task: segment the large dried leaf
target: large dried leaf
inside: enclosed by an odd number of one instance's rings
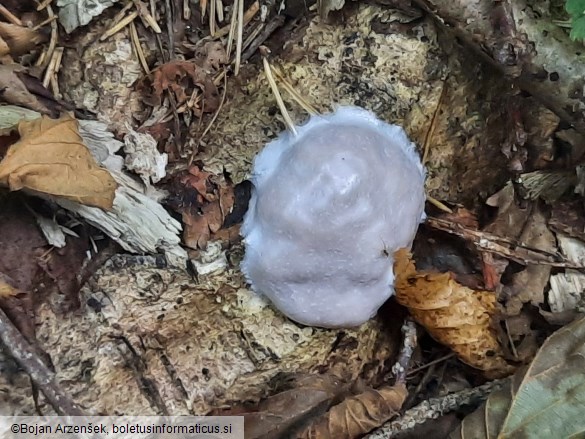
[[[61,105],[57,103],[51,94],[42,84],[39,80],[30,74],[26,68],[17,64],[3,65],[0,64],[0,99],[9,103],[27,108],[45,114],[56,116]]]
[[[492,377],[509,375],[514,369],[503,359],[503,351],[498,341],[493,325],[493,318],[496,312],[496,297],[493,292],[472,290],[457,283],[450,273],[433,273],[417,272],[408,252],[402,248],[395,255],[395,271],[396,275],[395,288],[397,301],[409,310],[418,323],[424,326],[431,336],[441,343],[450,347],[462,361]]]
[[[530,366],[517,373],[509,384],[499,391],[492,394],[480,408],[464,419],[459,429],[450,436],[451,439],[464,438],[524,438],[539,439],[581,437],[585,436],[585,376],[582,372],[585,368],[585,318],[581,318],[556,332],[544,342]]]
[[[399,384],[393,387],[388,386],[377,389],[369,389],[360,394],[349,398],[332,408],[329,412],[322,416],[301,434],[297,438],[302,439],[352,439],[360,437],[364,434],[380,426],[397,415],[408,394],[405,384]]]
[[[322,375],[311,375],[283,376],[279,387],[283,390],[264,400],[254,407],[243,407],[235,406],[226,411],[219,412],[223,415],[245,415],[245,438],[250,439],[277,439],[300,429],[314,418],[322,413],[349,393],[349,385],[333,375],[324,374]]]
[[[54,120],[44,117],[33,121],[22,121],[19,125],[20,141],[11,146],[4,158],[0,163],[0,184],[7,186],[13,191],[24,189],[60,197],[108,210],[112,207],[117,184],[108,171],[99,167],[79,135],[77,121],[69,117]]]

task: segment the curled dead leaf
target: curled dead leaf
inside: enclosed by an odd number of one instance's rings
[[[26,68],[18,64],[12,64],[4,65],[0,64],[0,99],[12,104],[30,109],[45,114],[57,117],[61,108],[63,107],[61,103],[57,102],[50,92],[43,86],[41,81],[30,73]]]
[[[307,429],[297,436],[300,439],[354,439],[380,426],[397,415],[408,394],[405,384],[398,384],[394,386],[386,386],[379,389],[368,389],[362,393],[346,399],[339,404],[333,407],[325,414],[320,417]]]
[[[11,146],[0,164],[0,185],[8,186],[11,191],[25,189],[36,192],[61,197],[87,205],[109,210],[112,206],[117,185],[110,173],[99,166],[83,142],[78,130],[77,120],[66,116],[57,120],[45,117],[30,121],[21,121],[18,126],[21,139]]]
[[[476,291],[458,284],[449,273],[433,273],[417,272],[409,251],[402,249],[395,253],[395,282],[396,298],[399,303],[408,308],[417,322],[424,326],[431,336],[441,343],[451,348],[464,363],[483,371],[488,377],[502,377],[512,373],[515,369],[506,362],[493,325],[493,318],[496,312],[496,294],[488,291]]]

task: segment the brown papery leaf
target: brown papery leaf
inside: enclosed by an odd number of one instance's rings
[[[276,439],[284,437],[299,437],[294,432],[328,409],[331,405],[336,403],[349,393],[349,384],[342,381],[332,375],[307,375],[290,376],[286,378],[286,387],[280,392],[267,398],[254,407],[235,406],[226,411],[211,414],[232,415],[230,416],[245,415],[245,439]]]
[[[439,342],[451,348],[458,356],[460,360],[471,366],[481,370],[489,377],[500,377],[509,375],[515,370],[505,360],[493,326],[493,318],[496,312],[496,294],[488,291],[476,291],[458,284],[449,273],[433,273],[417,272],[409,251],[402,249],[395,253],[394,269],[396,274],[395,287],[397,301],[408,309],[417,322],[426,328],[429,334]]]
[[[46,96],[39,96],[35,93],[30,91],[25,82],[32,82],[36,79],[28,74],[26,68],[17,64],[3,65],[0,64],[0,99],[12,104],[25,107],[41,113],[51,115],[55,114],[55,109],[48,106],[43,100]],[[43,87],[40,81],[36,80],[39,87]],[[50,95],[49,91],[45,89],[46,94]]]
[[[216,111],[220,103],[219,94],[217,88],[213,82],[212,78],[204,69],[193,62],[177,60],[162,65],[153,72],[153,77],[152,84],[155,95],[159,103],[162,99],[163,93],[168,90],[174,95],[179,105],[185,103],[190,97],[195,86],[199,88],[203,94],[202,103],[199,104],[199,110],[195,114],[207,113]]]
[[[57,120],[45,117],[30,121],[23,121],[19,123],[18,129],[21,137],[19,141],[10,147],[5,157],[0,163],[0,185],[8,186],[12,191],[24,189],[36,192],[65,198],[87,205],[109,210],[113,204],[117,184],[108,171],[100,167],[84,144],[79,134],[76,120],[67,116]]]
[[[15,25],[10,23],[0,22],[0,39],[4,41],[9,50],[5,53],[2,53],[2,46],[0,43],[0,55],[4,55],[9,54],[13,56],[18,56],[27,53],[39,44],[45,41],[47,38],[35,30],[22,26]]]
[[[362,393],[348,398],[341,403],[331,408],[329,412],[322,416],[301,434],[297,439],[354,439],[380,426],[397,415],[408,394],[405,384],[399,384],[393,387],[388,386],[377,389],[369,389]]]

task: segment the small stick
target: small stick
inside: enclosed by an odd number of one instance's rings
[[[228,33],[228,37],[226,51],[227,59],[229,60],[233,44],[234,36],[236,29],[238,4],[240,0],[234,0],[233,7],[232,6],[230,25],[228,26],[229,30]],[[216,34],[217,37],[221,33],[221,29]]]
[[[7,8],[0,4],[0,15],[2,15],[6,20],[12,24],[19,26],[23,26],[23,24],[21,20],[10,12]]]
[[[189,0],[183,0],[183,17],[185,20],[189,20],[191,16],[191,10],[189,4]]]
[[[211,0],[210,4],[209,23],[210,35],[213,37],[216,31],[216,2],[215,0]]]
[[[395,384],[406,384],[406,378],[409,364],[417,344],[417,338],[416,325],[412,318],[407,317],[402,326],[401,331],[403,334],[404,342],[397,361],[392,368],[392,371],[395,377]]]
[[[217,14],[217,18],[220,23],[224,21],[224,6],[222,0],[216,0],[217,6],[216,4]]]
[[[207,7],[207,0],[200,0],[201,16],[202,19],[205,18]]]
[[[43,1],[39,3],[36,9],[38,11],[40,11],[44,9],[50,4],[52,3],[52,0],[43,0]]]
[[[133,45],[142,67],[146,74],[150,74],[150,70],[148,65],[143,51],[141,45],[137,31],[135,23],[131,21],[130,26],[130,34]]]
[[[134,11],[128,15],[115,25],[104,33],[100,38],[100,41],[103,41],[112,36],[127,26],[131,22],[138,17],[138,11]]]
[[[53,52],[51,58],[48,63],[43,79],[43,85],[46,89],[50,85],[51,79],[54,75],[58,68],[60,63],[63,50],[62,48],[56,49]]]
[[[305,100],[294,88],[291,84],[287,82],[285,78],[277,68],[271,65],[273,72],[280,82],[282,86],[301,107],[311,115],[316,115],[319,113],[318,110]]]
[[[236,76],[238,75],[241,61],[242,49],[243,40],[244,12],[244,0],[239,0],[238,5],[237,29],[236,50],[236,54],[234,74]]]
[[[153,16],[148,10],[147,6],[139,0],[134,0],[134,4],[145,27],[150,27],[154,32],[158,34],[162,33],[162,30]]]
[[[260,8],[259,2],[255,1],[248,9],[244,14],[244,25],[247,25],[258,12]],[[230,31],[230,24],[221,28],[216,32],[215,37],[218,38],[226,36]],[[232,13],[235,13],[237,10],[236,6],[234,3]]]
[[[445,212],[449,213],[453,213],[452,209],[451,209],[440,201],[432,197],[427,194],[426,199],[432,204],[436,207]]]
[[[430,419],[435,419],[447,413],[468,405],[476,405],[486,400],[491,393],[503,387],[507,380],[495,380],[475,388],[449,394],[442,397],[431,398],[408,410],[401,416],[387,423],[375,431],[364,437],[364,439],[385,439],[394,437],[399,433],[407,431],[413,428],[418,424],[421,424]]]
[[[43,362],[36,353],[34,348],[29,344],[20,331],[16,328],[2,309],[0,307],[0,340],[10,354],[14,359],[30,377],[33,383],[40,389],[56,412],[68,416],[86,416],[84,410],[60,388],[55,375]]]
[[[292,132],[294,136],[298,135],[294,124],[286,108],[279,91],[276,83],[272,74],[272,71],[266,55],[267,55],[268,48],[262,48],[261,52],[263,56],[263,63],[266,76],[273,93],[286,124],[288,129]]]
[[[32,28],[33,31],[36,31],[48,24],[57,19],[56,15],[51,17],[49,17],[43,21]]]

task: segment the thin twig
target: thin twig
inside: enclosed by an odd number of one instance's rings
[[[49,17],[43,21],[32,28],[33,31],[36,31],[40,29],[46,25],[51,23],[51,22],[56,20],[58,18],[55,16],[51,16],[53,17]]]
[[[449,213],[453,213],[453,210],[440,201],[432,197],[427,194],[426,199],[432,204],[436,207],[445,212]]]
[[[117,33],[138,17],[138,11],[133,11],[109,29],[100,37],[100,41],[103,41]]]
[[[227,58],[229,61],[232,48],[236,29],[237,21],[237,16],[238,4],[240,0],[235,0],[232,7],[230,24],[228,27],[228,38],[227,40],[226,51]],[[216,33],[218,37],[222,29]]]
[[[395,384],[406,384],[406,378],[410,361],[417,345],[417,335],[415,322],[409,317],[407,317],[404,322],[401,329],[403,336],[403,344],[397,361],[393,366],[392,371],[395,377]]]
[[[260,8],[259,1],[255,1],[248,9],[244,14],[244,20],[243,26],[247,25],[258,12]],[[226,36],[230,31],[230,24],[221,28],[216,32],[215,37],[220,38]],[[237,13],[237,9],[234,3],[232,13]]]
[[[242,49],[243,40],[244,12],[244,0],[239,0],[237,14],[238,12],[237,23],[237,30],[235,62],[235,66],[234,73],[236,76],[238,75],[241,61]]]
[[[217,12],[217,18],[220,23],[224,21],[224,8],[222,0],[215,0],[217,4],[216,6]]]
[[[50,4],[52,3],[52,0],[44,0],[38,4],[36,10],[39,11],[43,10],[44,9]]]
[[[443,102],[445,94],[445,91],[447,87],[446,79],[445,77],[437,105],[431,119],[431,122],[426,134],[423,146],[423,154],[422,163],[425,164],[427,162],[430,149],[430,145],[433,138],[437,123],[439,113],[442,107]]]
[[[545,265],[562,268],[569,268],[581,271],[585,271],[585,266],[576,264],[564,258],[562,255],[527,246],[519,242],[495,235],[484,231],[480,231],[464,227],[460,224],[445,219],[433,217],[428,217],[426,223],[427,226],[450,233],[472,243],[480,250],[499,255],[524,265],[528,264]]]
[[[416,368],[409,370],[408,375],[411,376],[425,369],[454,357],[456,355],[452,352],[439,358],[429,362]]]
[[[265,73],[270,86],[272,91],[274,95],[287,127],[293,134],[293,135],[297,136],[297,132],[294,124],[287,110],[276,83],[274,79],[270,65],[266,56],[263,56],[263,61]]]
[[[216,2],[215,0],[211,0],[210,3],[209,24],[210,34],[212,37],[215,35],[216,29]]]
[[[132,21],[130,24],[130,34],[133,45],[139,60],[143,69],[147,75],[151,73],[148,65],[143,51],[141,45],[135,24]]]
[[[290,83],[288,83],[283,74],[275,67],[271,66],[273,72],[278,79],[281,85],[301,107],[310,114],[313,115],[319,114],[318,110],[314,107],[301,96],[294,88]]]
[[[23,24],[21,20],[10,12],[7,8],[0,4],[0,15],[3,16],[6,20],[12,24],[19,26],[23,26]]]
[[[467,389],[441,397],[429,399],[408,410],[401,416],[385,424],[385,425],[364,437],[364,439],[385,439],[393,437],[398,434],[414,428],[417,424],[421,424],[430,419],[435,419],[447,413],[458,409],[463,406],[480,404],[493,392],[503,387],[507,380],[496,380],[472,389]]]
[[[62,415],[71,416],[84,416],[86,415],[82,408],[68,395],[59,386],[55,375],[43,362],[36,353],[34,348],[29,344],[20,331],[16,328],[2,309],[0,307],[0,340],[8,352],[20,366],[30,377],[33,383],[40,389],[56,412]]]
[[[249,44],[242,55],[242,60],[247,61],[257,50],[270,36],[273,32],[284,24],[285,19],[283,15],[277,15],[262,27],[262,23],[260,28],[262,30]]]

